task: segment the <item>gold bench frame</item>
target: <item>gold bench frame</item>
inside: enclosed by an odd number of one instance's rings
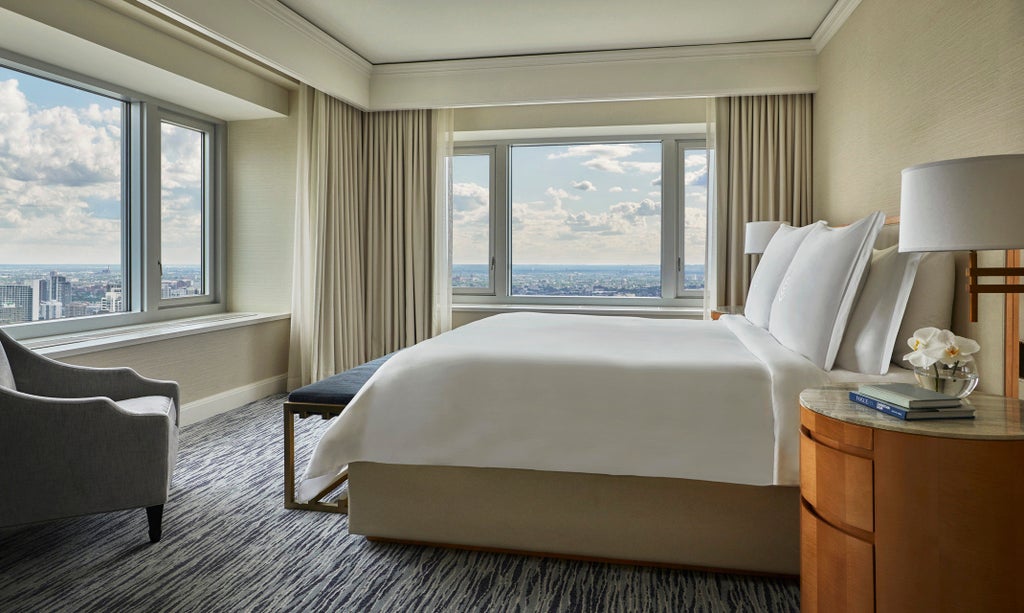
[[[347,469],[328,485],[306,503],[300,503],[295,501],[295,440],[294,417],[304,419],[316,414],[326,421],[338,417],[347,405],[292,402],[286,401],[283,406],[284,430],[284,507],[288,509],[297,509],[348,514],[348,499],[341,499],[331,502],[324,502],[324,498],[348,479]]]

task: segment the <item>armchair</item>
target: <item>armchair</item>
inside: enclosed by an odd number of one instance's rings
[[[144,378],[129,368],[91,368],[66,365],[30,351],[0,329],[0,527],[129,508],[146,507],[150,540],[160,541],[163,506],[166,501],[177,452],[179,392],[177,383]]]

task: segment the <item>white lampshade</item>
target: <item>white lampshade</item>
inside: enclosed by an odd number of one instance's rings
[[[1024,155],[999,155],[949,160],[913,166],[902,170],[899,252],[975,250],[998,250],[1024,247]]]
[[[744,254],[762,254],[770,241],[783,222],[779,221],[759,221],[745,223],[745,231]]]

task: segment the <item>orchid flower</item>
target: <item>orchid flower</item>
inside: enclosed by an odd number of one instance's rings
[[[928,345],[922,349],[928,357],[945,365],[954,367],[959,364],[973,360],[973,354],[980,350],[980,345],[974,340],[958,336],[947,330],[943,330],[933,337]]]
[[[926,349],[933,345],[936,338],[941,332],[938,328],[930,327],[925,327],[915,331],[913,336],[907,342],[912,352],[903,356],[903,359],[909,361],[913,366],[921,368],[926,368],[934,364],[938,358],[926,353]]]

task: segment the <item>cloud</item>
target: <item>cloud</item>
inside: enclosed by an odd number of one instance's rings
[[[644,151],[643,147],[633,144],[621,143],[619,144],[593,144],[568,146],[561,152],[549,154],[547,159],[555,159],[579,157],[589,158],[581,162],[581,165],[589,169],[617,174],[624,174],[628,171],[634,171],[642,173],[661,173],[661,162],[640,162],[624,159]]]
[[[663,178],[659,177],[658,178],[651,180],[650,184],[653,186],[658,186],[662,185],[662,179]]]
[[[19,83],[32,77],[19,75],[0,81],[0,261],[7,263],[119,263],[121,259],[121,215],[110,213],[121,209],[122,176],[122,107],[120,102],[96,96],[96,102],[83,107],[56,106],[44,107],[32,102]],[[181,205],[177,200],[167,203],[170,211]]]
[[[612,186],[608,191],[612,193],[619,193],[623,191],[623,188],[620,186]]]
[[[464,183],[453,183],[452,188],[453,204],[453,208],[456,212],[463,211],[471,211],[480,208],[489,208],[489,191],[486,187],[470,182]]]
[[[576,189],[583,191],[596,191],[597,189],[591,181],[587,180],[583,180],[581,181],[572,181],[571,186]]]

